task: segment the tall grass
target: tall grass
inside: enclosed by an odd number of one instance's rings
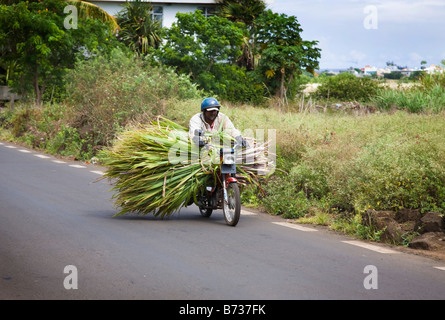
[[[375,98],[377,108],[382,111],[388,111],[394,108],[403,109],[407,110],[412,113],[426,112],[429,113],[437,113],[445,110],[445,87],[438,85],[436,85],[428,90],[413,89],[403,90],[386,89],[381,91]]]
[[[399,109],[406,110],[412,113],[438,113],[445,110],[445,74],[441,74],[426,75],[422,76],[419,82],[414,86],[408,89],[381,89],[375,96],[373,100],[380,111],[387,111],[393,109]]]
[[[266,193],[264,198],[255,198],[250,191],[246,193],[252,203],[260,203],[271,212],[282,214],[287,217],[298,217],[309,213],[315,208],[325,212],[329,207],[360,214],[366,209],[389,210],[398,210],[402,208],[419,209],[423,212],[430,211],[445,211],[445,144],[443,138],[445,134],[445,118],[443,112],[436,114],[417,114],[401,111],[393,113],[378,113],[359,116],[343,113],[328,114],[322,113],[286,113],[246,106],[226,108],[222,109],[242,131],[259,128],[268,129],[276,129],[279,170],[273,178],[263,184],[263,189]],[[186,103],[167,106],[168,113],[182,118],[185,123],[198,108],[198,101],[191,100]]]

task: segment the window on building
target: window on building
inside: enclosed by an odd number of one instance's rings
[[[161,23],[161,27],[162,26],[163,16],[163,7],[161,6],[153,6],[153,8],[151,12],[152,19]]]
[[[209,7],[201,6],[203,7],[198,7],[198,11],[199,9],[205,17],[210,17],[216,15],[216,8],[214,7]]]

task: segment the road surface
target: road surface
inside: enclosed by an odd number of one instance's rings
[[[217,211],[209,218],[202,218],[195,207],[187,208],[166,220],[130,215],[119,217],[111,217],[117,212],[113,205],[111,187],[106,180],[94,182],[100,175],[102,168],[76,162],[62,161],[53,157],[9,143],[0,142],[0,299],[116,299],[221,300],[358,299],[445,299],[445,261],[437,261],[403,252],[386,246],[358,241],[320,228],[293,225],[278,217],[244,211],[237,227],[226,226],[221,211]]]

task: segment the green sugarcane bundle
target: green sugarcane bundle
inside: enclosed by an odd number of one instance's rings
[[[189,139],[187,129],[165,118],[159,117],[145,128],[126,131],[117,139],[112,147],[101,152],[102,163],[107,169],[103,177],[108,178],[113,185],[115,205],[121,209],[116,215],[134,212],[142,215],[151,214],[162,217],[168,216],[194,200],[196,203],[196,193],[201,189],[216,183],[220,166],[218,145],[203,152]],[[243,183],[255,183],[259,184],[258,173],[270,164],[265,152],[268,143],[262,143],[237,153],[238,160],[244,159],[237,168],[237,177]],[[234,140],[221,130],[206,139],[220,141],[227,141]],[[252,146],[254,141],[250,139]]]

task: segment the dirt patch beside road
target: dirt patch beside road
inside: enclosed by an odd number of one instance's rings
[[[407,251],[412,253],[425,255],[440,260],[445,260],[445,219],[444,215],[438,212],[428,212],[422,215],[419,210],[406,209],[402,209],[396,212],[394,211],[386,211],[366,210],[362,218],[362,223],[365,225],[381,231],[381,240],[387,243],[404,244],[408,244]]]

